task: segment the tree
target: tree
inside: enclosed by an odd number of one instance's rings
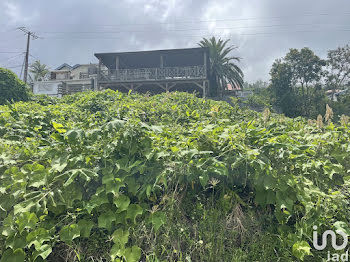
[[[310,96],[311,98],[310,89],[313,87],[319,82],[323,75],[323,68],[326,64],[324,60],[321,59],[310,49],[306,47],[300,50],[296,49],[291,49],[284,59],[291,67],[293,72],[293,85],[297,88],[301,89],[302,96],[304,109],[308,115],[308,105],[310,102]]]
[[[272,91],[274,98],[274,104],[281,109],[283,113],[287,116],[291,117],[295,117],[300,114],[296,105],[297,100],[295,99],[296,95],[293,89],[292,81],[293,77],[293,72],[291,66],[287,63],[283,62],[281,59],[277,59],[272,66],[270,73],[271,79],[271,83],[270,88]]]
[[[264,81],[260,79],[258,80],[253,83],[249,83],[245,82],[244,85],[245,90],[247,88],[251,89],[255,91],[261,89],[267,88],[269,83]]]
[[[337,49],[328,51],[327,60],[327,76],[326,80],[328,89],[332,90],[332,99],[334,96],[336,89],[339,89],[345,85],[350,83],[350,45],[345,45],[347,46],[337,48]]]
[[[285,114],[290,113],[309,117],[313,115],[316,110],[317,104],[322,102],[325,96],[324,92],[320,87],[320,82],[324,74],[323,68],[326,64],[324,60],[320,59],[313,51],[308,48],[303,48],[299,51],[298,49],[292,49],[287,53],[285,57],[275,62],[275,63],[271,71],[271,82],[274,82],[273,88],[279,90],[288,89],[287,96],[293,94],[294,103],[290,104],[293,108],[287,110],[286,105],[283,105],[284,109],[288,111],[286,112],[283,110]],[[283,98],[277,96],[283,96],[283,93],[279,92],[275,92],[277,101],[279,101]],[[293,92],[290,94],[289,86]],[[284,87],[275,85],[287,85]],[[318,102],[316,100],[315,100],[317,96]]]
[[[29,92],[24,82],[19,79],[13,72],[7,69],[1,68],[0,69],[0,105],[12,100],[15,101],[27,100],[29,96]]]
[[[210,96],[222,96],[226,87],[229,82],[232,86],[243,87],[243,79],[244,75],[242,71],[235,63],[240,61],[240,57],[229,56],[230,52],[237,48],[234,46],[227,46],[229,40],[224,41],[221,39],[215,40],[217,39],[213,37],[209,39],[204,38],[200,41],[199,45],[202,47],[209,47],[209,54],[210,66],[209,70],[210,88]]]
[[[30,65],[30,73],[34,74],[33,75],[32,79],[35,81],[40,81],[44,79],[48,75],[49,71],[46,65],[45,64],[41,64],[40,60],[36,60],[33,64]]]

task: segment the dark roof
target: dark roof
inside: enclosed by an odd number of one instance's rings
[[[72,69],[72,68],[69,64],[65,63],[60,66],[56,68],[56,70],[60,70],[64,67],[68,67],[68,68]]]
[[[140,51],[122,52],[117,52],[99,53],[95,53],[94,55],[98,58],[103,57],[101,56],[111,55],[115,56],[119,55],[123,55],[142,54],[152,54],[152,53],[156,54],[158,53],[159,54],[183,52],[191,52],[202,51],[204,50],[209,51],[209,48],[203,47],[199,47],[195,48],[191,48],[173,49],[153,50]]]
[[[127,52],[103,53],[96,53],[95,56],[100,59],[105,66],[110,69],[115,69],[116,65],[116,57],[120,57],[119,64],[119,68],[146,68],[159,67],[160,59],[161,54],[164,58],[164,62],[165,66],[187,66],[202,65],[204,60],[203,54],[206,53],[207,55],[207,62],[209,58],[209,48],[197,47],[199,48],[172,49],[164,50],[151,50],[147,51]]]
[[[73,66],[72,69],[74,69],[80,66],[80,64],[77,64]]]

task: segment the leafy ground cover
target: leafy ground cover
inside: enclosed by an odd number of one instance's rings
[[[186,93],[166,93],[152,97],[108,91],[76,94],[59,99],[36,96],[29,102],[21,102],[0,107],[0,246],[1,262],[14,261],[231,261],[322,261],[328,250],[316,252],[312,247],[313,225],[317,226],[320,233],[328,229],[341,229],[348,233],[350,160],[349,125],[344,117],[342,125],[334,125],[327,117],[328,123],[309,121],[301,118],[291,119],[278,115],[271,115],[268,110],[261,114],[221,102],[201,99]]]

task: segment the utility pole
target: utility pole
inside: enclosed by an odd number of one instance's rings
[[[35,35],[35,33],[28,30],[24,27],[20,27],[16,29],[23,31],[27,36],[27,42],[26,51],[25,60],[24,73],[23,80],[26,84],[27,83],[28,69],[29,52],[30,42],[30,40],[31,36],[33,40],[36,39],[40,38],[39,37]]]

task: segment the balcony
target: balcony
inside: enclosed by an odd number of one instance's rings
[[[89,79],[90,78],[90,74],[89,73],[81,72],[80,71],[79,78],[80,79]]]
[[[204,65],[199,65],[197,66],[175,67],[153,68],[124,69],[114,70],[101,70],[98,76],[99,82],[141,82],[150,81],[148,82],[157,81],[170,81],[193,80],[207,79],[206,68]]]

